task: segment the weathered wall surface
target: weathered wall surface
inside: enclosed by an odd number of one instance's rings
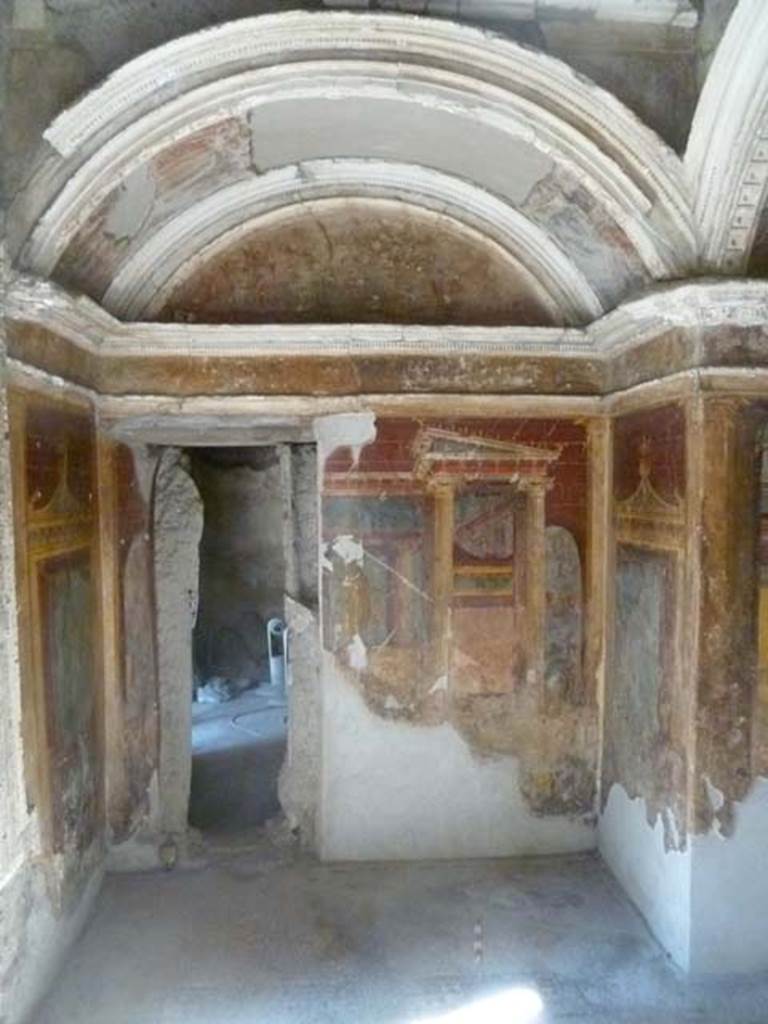
[[[552,316],[537,297],[535,285],[502,248],[444,215],[426,212],[403,203],[347,199],[340,203],[305,203],[238,240],[185,275],[156,319],[213,322],[419,323],[528,324],[548,325]]]
[[[617,417],[613,427],[613,496],[610,528],[615,538],[611,558],[614,569],[614,600],[608,622],[613,631],[611,666],[607,674],[604,712],[600,848],[605,858],[677,962],[688,964],[690,916],[690,851],[687,830],[689,803],[688,775],[691,683],[682,648],[687,613],[685,567],[688,536],[686,411],[683,403],[671,403]]]
[[[298,3],[291,0],[224,0],[212,8],[201,0],[174,0],[159,6],[150,0],[18,0],[0,7],[2,82],[6,90],[4,166],[6,179],[3,190],[6,201],[25,178],[45,127],[58,112],[126,61],[166,41],[227,20],[262,13],[296,8],[321,9],[319,0]],[[558,56],[618,96],[678,149],[684,144],[697,93],[695,31],[690,27],[597,22],[592,16],[554,11],[547,18],[480,18],[480,22],[521,42]],[[703,45],[709,55],[725,19],[716,11],[707,20]],[[471,21],[473,9],[464,5],[452,16]],[[707,7],[725,7],[728,0],[712,0]]]
[[[674,959],[689,970],[702,973],[760,969],[768,957],[768,945],[763,924],[768,893],[755,867],[763,853],[766,823],[766,703],[760,673],[765,662],[764,527],[762,487],[765,401],[743,394],[708,394],[618,417],[614,425],[614,508],[616,599],[614,648],[606,695],[602,813],[599,826],[601,852]],[[723,332],[719,342],[725,347],[736,339]]]
[[[100,854],[102,838],[103,786],[100,596],[95,431],[91,407],[17,390],[11,392],[10,403],[16,513],[16,548],[21,607],[22,662],[28,798],[39,812],[47,853],[61,857],[63,870],[62,904],[75,900]]]
[[[199,492],[190,474],[189,458],[183,453],[168,447],[161,455],[155,477],[153,515],[154,537],[154,584],[157,603],[156,634],[157,639],[160,737],[158,772],[158,798],[146,833],[155,861],[158,841],[173,844],[179,857],[185,856],[188,833],[188,810],[191,779],[191,713],[193,678],[192,635],[197,616],[199,587],[199,546],[203,528],[203,507]]]
[[[12,863],[4,866],[0,968],[3,1019],[16,1024],[50,983],[66,947],[78,934],[100,883],[104,836],[103,822],[102,679],[100,612],[100,578],[94,417],[89,403],[62,394],[13,389],[9,401],[22,702],[22,724],[28,817]]]
[[[757,493],[753,506],[757,508],[758,520],[755,553],[756,588],[758,593],[756,633],[757,637],[757,683],[754,696],[753,755],[753,772],[768,777],[768,410],[762,402],[754,407],[757,414],[753,419],[755,423],[754,470]]]
[[[214,675],[245,682],[268,678],[266,624],[272,616],[282,618],[286,571],[283,541],[283,510],[281,465],[275,447],[244,449],[199,450],[192,453],[192,472],[203,502],[204,526],[200,549],[200,579],[199,606],[194,636],[196,673],[202,681]]]
[[[157,460],[141,448],[132,448],[102,439],[100,443],[99,479],[102,502],[102,543],[104,584],[105,674],[106,783],[107,815],[111,841],[118,844],[135,831],[150,812],[150,791],[158,760],[158,691],[155,634],[156,603],[155,599],[151,507],[152,478]]]
[[[316,446],[307,444],[290,445],[292,530],[296,573],[296,592],[291,595],[310,609],[317,609],[319,598],[318,536],[319,512],[318,459]]]
[[[764,693],[759,686],[760,641],[761,433],[768,411],[765,401],[738,395],[705,395],[701,404],[699,433],[702,465],[701,536],[701,576],[695,728],[696,767],[691,816],[697,834],[692,838],[691,969],[700,971],[759,970],[768,962],[768,936],[764,927],[768,898],[763,872],[755,867],[763,859],[768,818],[766,786]]]
[[[683,406],[675,404],[619,417],[614,424],[614,529],[616,533],[614,665],[606,700],[603,800],[607,800],[612,785],[620,784],[631,798],[644,798],[651,826],[660,815],[668,849],[684,848],[686,824],[686,734],[688,695],[682,672],[680,645],[681,617],[683,613],[682,574],[686,540],[686,426]]]
[[[288,710],[286,755],[279,778],[279,800],[289,826],[304,847],[317,851],[319,838],[318,826],[321,803],[322,778],[321,655],[317,607],[309,608],[287,595],[284,615],[288,633],[287,694]]]
[[[538,836],[545,851],[589,847],[594,814],[597,723],[594,674],[585,668],[587,572],[590,548],[588,518],[588,435],[583,423],[565,420],[414,420],[381,418],[373,441],[355,457],[350,448],[338,447],[325,462],[322,504],[324,691],[323,854],[330,857],[429,856],[535,851]],[[383,816],[378,826],[353,835],[343,817],[365,795],[369,824],[378,806]],[[476,837],[459,841],[467,808],[475,803]],[[351,742],[360,752],[354,773],[348,769]],[[384,754],[390,744],[402,747],[402,761]],[[433,767],[442,746],[446,757],[442,776]],[[436,800],[444,810],[421,816]]]
[[[696,728],[697,771],[694,808],[696,831],[703,832],[713,829],[725,835],[732,833],[734,805],[748,794],[753,778],[753,713],[757,692],[758,537],[759,531],[757,431],[765,415],[765,407],[738,397],[710,395],[703,398],[701,434],[703,473],[701,513],[701,576],[699,658]]]

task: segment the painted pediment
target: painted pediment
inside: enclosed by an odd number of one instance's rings
[[[561,446],[534,446],[516,442],[499,440],[489,437],[455,432],[432,427],[421,429],[414,442],[414,451],[417,466],[424,470],[437,464],[456,463],[479,463],[488,462],[508,464],[547,464],[556,461],[561,452]]]

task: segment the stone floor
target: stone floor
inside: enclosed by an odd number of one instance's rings
[[[194,826],[207,832],[229,832],[260,825],[279,812],[277,784],[286,744],[285,698],[267,684],[245,692],[235,699],[222,703],[193,703],[192,746],[192,786],[189,817]]]
[[[688,983],[673,969],[597,858],[589,857],[450,863],[326,865],[257,837],[213,846],[210,867],[195,872],[108,877],[94,917],[34,1024],[390,1024],[651,1024],[765,1024],[768,1019],[768,977]]]

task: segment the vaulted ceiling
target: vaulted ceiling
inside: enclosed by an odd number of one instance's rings
[[[239,21],[168,43],[135,59],[55,120],[45,135],[46,146],[9,219],[9,241],[17,266],[88,296],[123,320],[388,322],[586,325],[654,284],[708,273],[744,273],[764,243],[761,226],[768,179],[768,8],[758,0],[742,0],[707,80],[684,160],[615,98],[555,59],[479,30],[436,19],[374,14],[296,12]]]

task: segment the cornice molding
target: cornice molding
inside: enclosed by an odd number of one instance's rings
[[[704,279],[660,287],[623,305],[584,328],[441,326],[368,324],[282,324],[228,325],[121,322],[88,298],[70,294],[53,284],[19,274],[7,289],[4,308],[6,320],[35,324],[59,334],[85,350],[107,356],[140,356],[146,358],[174,355],[194,357],[297,354],[319,356],[380,353],[451,354],[531,354],[562,358],[570,356],[604,359],[637,346],[672,329],[695,331],[725,327],[768,329],[768,281]]]
[[[686,170],[695,199],[695,215],[702,242],[703,267],[711,271],[736,274],[746,271],[761,210],[768,199],[768,4],[763,0],[740,0],[729,22],[706,79],[695,114],[685,158]]]

